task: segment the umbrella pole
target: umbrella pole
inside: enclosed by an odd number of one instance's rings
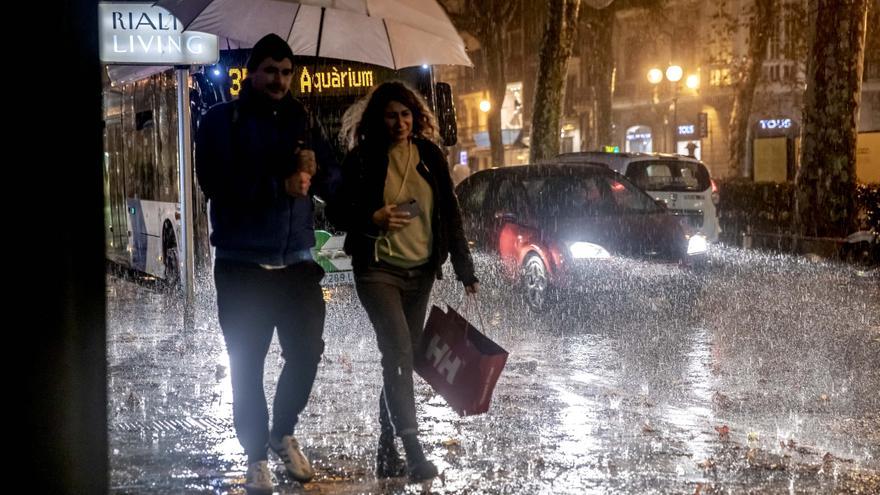
[[[433,65],[428,66],[429,74],[429,89],[431,97],[431,101],[432,109],[436,117],[438,111],[437,99],[436,92],[436,87],[434,67]]]
[[[316,48],[313,62],[313,66],[312,77],[317,73],[318,61],[323,33],[325,13],[326,9],[322,7],[318,30],[318,36],[316,42]],[[310,95],[313,101],[316,99],[316,95],[312,91]]]
[[[316,41],[316,47],[315,58],[319,57],[320,53],[320,49],[322,40],[324,24],[326,9],[325,7],[321,7],[321,14],[320,18],[319,25],[318,37]]]
[[[181,236],[180,242],[182,259],[180,264],[182,268],[181,281],[184,294],[184,330],[191,330],[194,326],[194,243],[193,220],[193,194],[191,116],[191,111],[189,89],[189,66],[176,67],[177,86],[178,138],[179,186]]]

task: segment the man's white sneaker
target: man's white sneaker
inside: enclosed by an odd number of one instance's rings
[[[275,443],[270,437],[269,444],[270,448],[283,462],[287,470],[294,479],[303,483],[310,481],[315,474],[308,460],[301,451],[297,441],[292,435],[284,435],[279,443]]]
[[[267,461],[258,461],[249,464],[246,476],[245,489],[249,491],[269,492],[270,494],[274,489],[274,483],[271,474],[269,470]]]

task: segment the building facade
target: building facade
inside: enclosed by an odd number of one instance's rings
[[[729,127],[734,98],[734,84],[748,53],[748,24],[754,1],[670,0],[660,9],[617,10],[611,18],[612,94],[611,129],[602,143],[588,138],[595,133],[595,96],[587,70],[589,58],[601,56],[593,46],[586,46],[588,36],[579,36],[569,65],[562,120],[560,124],[560,152],[612,147],[620,150],[693,154],[703,160],[716,178],[730,177],[736,173],[730,165]],[[745,157],[737,173],[759,180],[792,181],[797,167],[805,77],[805,63],[808,46],[807,0],[779,0],[773,24],[764,28],[771,32],[748,123]],[[507,165],[526,161],[530,120],[544,17],[540,2],[520,2],[520,14],[505,30],[505,75],[508,87],[502,121]],[[461,141],[451,158],[457,164],[462,157],[470,157],[472,171],[492,166],[486,134],[487,122],[478,104],[487,96],[485,65],[478,41],[464,33],[475,68],[444,68],[440,75],[456,89]],[[876,8],[869,15],[859,127],[861,159],[878,161],[876,145],[869,146],[880,131],[880,30]],[[648,80],[648,71],[658,68],[662,73],[672,64],[682,68],[681,79],[673,83],[664,75],[655,84]]]

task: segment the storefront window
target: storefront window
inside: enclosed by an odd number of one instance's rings
[[[648,153],[653,151],[653,144],[651,127],[646,126],[634,126],[627,129],[625,143],[625,152],[644,152]]]

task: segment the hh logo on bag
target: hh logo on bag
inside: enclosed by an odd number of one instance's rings
[[[456,375],[464,363],[460,358],[456,357],[450,352],[450,348],[448,344],[444,343],[439,335],[434,335],[427,347],[425,355],[426,360],[430,361],[433,367],[439,375],[445,376],[446,380],[450,385],[454,384]]]

